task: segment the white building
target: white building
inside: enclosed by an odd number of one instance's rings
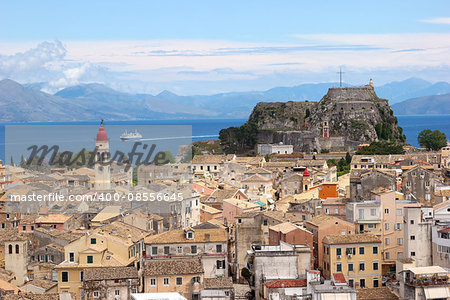
[[[285,145],[281,142],[278,144],[258,144],[257,146],[258,151],[258,155],[277,154],[289,154],[293,153],[293,145]]]
[[[433,208],[417,207],[404,207],[404,257],[410,258],[414,258],[416,262],[416,267],[432,266],[432,234]],[[415,236],[414,241],[409,237]],[[415,255],[411,255],[412,252]]]

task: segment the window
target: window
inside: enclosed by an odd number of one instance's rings
[[[196,245],[192,245],[191,248],[191,252],[192,254],[196,254],[197,252],[197,246]]]
[[[84,271],[80,271],[80,281],[82,282],[84,279]]]
[[[388,245],[390,244],[390,242],[389,238],[385,238],[385,244]]]
[[[410,240],[415,240],[415,235],[411,235],[410,238]]]
[[[365,279],[360,279],[360,286],[361,288],[365,288]]]
[[[61,281],[64,282],[68,282],[68,272],[66,271],[62,271],[61,274]]]
[[[92,255],[88,255],[87,258],[87,263],[89,264],[93,263],[93,256]]]
[[[268,220],[266,219],[265,218],[263,222],[264,226],[267,226],[268,224]]]
[[[217,259],[216,264],[217,269],[225,269],[225,260],[218,260]]]
[[[169,285],[169,278],[163,278],[163,284],[165,285]]]
[[[180,246],[177,247],[177,252],[180,253],[182,253],[182,247]]]
[[[242,219],[239,218],[238,221],[239,224],[242,223]]]
[[[91,238],[90,244],[91,243],[92,244],[96,244],[96,238]]]
[[[413,250],[411,253],[411,256],[415,256],[415,252]]]
[[[379,283],[378,278],[374,278],[373,281],[373,287],[375,288],[379,287]]]
[[[384,212],[385,214],[389,214],[389,209],[385,209]]]
[[[69,262],[74,262],[74,252],[69,252]]]
[[[352,287],[354,286],[354,281],[355,280],[351,279],[349,281],[349,286]]]
[[[411,186],[411,182],[409,181],[407,181],[406,184],[407,187],[410,187]]]
[[[22,226],[22,230],[25,231],[26,231],[26,226],[24,226],[26,225]]]
[[[398,252],[397,254],[397,258],[399,259],[403,258],[403,253],[402,252]]]
[[[402,209],[396,209],[396,214],[397,216],[401,216],[402,214]]]
[[[368,228],[371,229],[372,229],[376,228],[376,224],[368,224]]]
[[[156,286],[156,279],[155,278],[151,278],[150,281],[150,285],[152,286]]]
[[[341,248],[337,248],[336,251],[336,255],[340,255],[338,256],[342,255],[342,251]]]
[[[13,247],[11,244],[8,246],[8,250],[9,254],[12,254],[13,252]]]
[[[414,224],[414,220],[410,220],[410,224],[414,225],[412,224]]]
[[[370,215],[372,216],[376,216],[376,209],[370,209]]]
[[[99,292],[98,291],[94,291],[93,294],[94,298],[98,298],[99,296]]]
[[[402,245],[403,243],[403,238],[397,238],[397,243],[398,245]]]
[[[385,223],[385,230],[389,230],[389,223]]]
[[[336,207],[334,210],[334,214],[338,214],[338,209]]]
[[[152,247],[152,255],[157,255],[158,249],[157,247]]]
[[[379,247],[375,246],[373,248],[373,254],[378,254],[378,248]]]
[[[365,263],[364,262],[360,262],[359,266],[359,270],[362,271],[366,270],[365,269]]]
[[[118,296],[120,295],[120,290],[115,290],[115,295]]]
[[[18,254],[19,254],[19,246],[17,243],[15,246],[15,253]]]
[[[385,259],[390,259],[390,253],[389,252],[385,252]]]
[[[182,277],[177,277],[176,280],[176,285],[182,285]]]
[[[327,208],[325,208],[325,214],[329,214],[329,209]]]
[[[353,263],[348,263],[348,270],[349,272],[354,270],[353,265]]]
[[[378,270],[379,266],[378,262],[373,262],[373,270]]]
[[[359,253],[360,255],[364,255],[364,247],[359,247]]]
[[[402,230],[402,223],[396,223],[395,226],[395,230]]]
[[[198,276],[194,277],[193,278],[193,282],[196,283],[200,283],[200,277]]]
[[[170,247],[168,246],[164,246],[164,254],[168,255],[170,252]]]
[[[222,251],[222,245],[216,245],[216,251],[217,253],[221,253]]]
[[[193,239],[193,232],[191,231],[190,230],[187,234],[187,239]]]
[[[337,263],[336,266],[336,271],[338,272],[342,272],[342,264],[341,263]]]

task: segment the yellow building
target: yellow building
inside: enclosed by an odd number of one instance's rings
[[[338,273],[342,273],[350,286],[358,288],[372,288],[381,286],[381,264],[382,260],[381,253],[381,240],[374,235],[370,234],[359,235],[328,235],[323,238],[323,247],[324,259],[323,274],[326,279],[331,279],[332,274]]]
[[[65,246],[65,260],[56,267],[58,274],[58,292],[71,292],[76,294],[76,299],[80,299],[84,292],[82,289],[83,271],[86,268],[95,267],[116,266],[114,267],[135,265],[139,271],[142,264],[143,239],[148,233],[130,225],[117,221],[99,228],[81,237]]]
[[[192,259],[179,259],[151,260],[146,262],[144,273],[144,293],[155,293],[178,292],[188,299],[199,299],[200,290],[203,283],[203,269],[201,261],[197,258]]]

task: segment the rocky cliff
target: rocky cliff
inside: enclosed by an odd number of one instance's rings
[[[350,150],[358,144],[381,140],[392,140],[404,142],[405,138],[389,105],[388,100],[379,98],[370,84],[362,87],[338,87],[330,88],[325,96],[318,102],[294,102],[258,103],[253,110],[248,121],[244,126],[257,128],[257,143],[281,143],[294,145],[294,151],[308,151],[326,149]],[[233,133],[228,129],[226,136],[223,131],[220,138],[224,144],[233,140],[229,135]],[[247,148],[251,148],[252,145],[247,144]]]

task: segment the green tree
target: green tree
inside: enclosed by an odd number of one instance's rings
[[[437,151],[446,146],[447,145],[447,141],[445,133],[443,133],[438,130],[431,131],[430,129],[425,129],[420,132],[417,139],[421,147],[424,147],[429,150],[433,150]]]
[[[11,160],[10,165],[13,166],[14,166],[14,162],[12,154],[11,156]]]
[[[350,164],[352,159],[351,154],[350,156],[349,152],[347,152],[345,158],[345,159],[348,165],[349,164]]]
[[[356,154],[361,155],[378,155],[399,154],[403,154],[403,146],[400,144],[394,142],[388,141],[380,141],[378,142],[373,142],[368,146],[363,147],[359,149],[356,153]]]

